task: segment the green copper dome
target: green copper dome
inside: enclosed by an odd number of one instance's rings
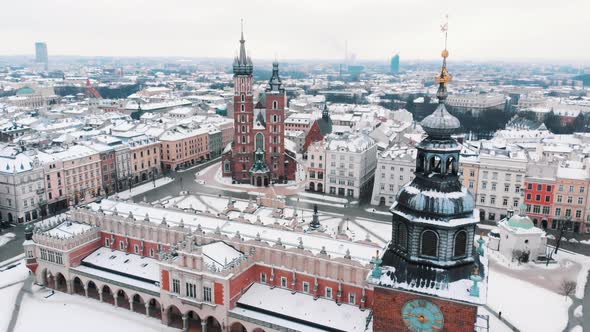
[[[533,222],[531,220],[528,216],[524,215],[515,215],[508,219],[507,224],[509,226],[514,228],[529,229],[533,228],[534,226]]]

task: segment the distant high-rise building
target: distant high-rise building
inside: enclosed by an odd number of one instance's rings
[[[390,67],[390,72],[393,74],[397,74],[399,73],[400,65],[400,58],[399,54],[395,54],[392,58],[391,60]]]
[[[36,58],[35,62],[44,64],[44,69],[47,70],[48,68],[48,57],[47,44],[43,42],[36,42],[35,44]]]

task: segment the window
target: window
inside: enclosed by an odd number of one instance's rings
[[[504,189],[505,192],[509,192],[510,186],[509,184],[505,184]]]
[[[281,287],[286,288],[287,288],[287,278],[285,277],[281,277]]]
[[[586,192],[585,191],[585,187],[581,186],[580,187],[579,192],[582,193]]]
[[[328,298],[332,299],[332,288],[328,287],[326,287],[325,292],[325,297]]]
[[[574,187],[575,186],[571,185],[569,187],[569,192],[574,192]]]
[[[180,281],[177,279],[172,279],[172,292],[175,293],[179,294],[180,292]]]
[[[125,243],[122,241],[120,241],[119,244],[120,250],[125,250]]]
[[[206,302],[212,302],[212,292],[211,287],[206,286],[204,287],[203,288],[203,300]]]
[[[575,218],[581,218],[582,214],[582,211],[580,210],[576,210]]]
[[[561,216],[561,208],[555,208],[555,216]]]
[[[149,255],[150,257],[154,257],[155,253],[154,249],[152,247],[149,251]]]
[[[353,304],[353,306],[356,302],[355,299],[356,301],[356,297],[354,293],[349,293],[349,304]]]
[[[491,196],[490,199],[490,204],[493,204],[491,205],[495,204],[496,197],[495,196]]]
[[[186,296],[192,298],[196,298],[196,285],[191,283],[186,282]]]
[[[302,287],[303,292],[305,293],[309,293],[309,283],[307,282],[303,282]]]
[[[483,204],[485,203],[485,197],[486,196],[482,195],[480,197],[480,203]]]
[[[551,185],[547,185],[546,190],[547,192],[551,192],[552,190],[552,186]]]
[[[261,273],[260,275],[260,279],[261,283],[266,284],[267,282],[267,277],[266,273]]]
[[[528,191],[529,190],[532,190],[533,186],[533,185],[529,183],[527,186]]]
[[[407,250],[408,236],[408,232],[407,227],[402,221],[398,226],[397,239],[398,247],[403,250]]]
[[[421,247],[420,254],[423,256],[433,257],[437,257],[438,251],[438,234],[431,230],[427,230],[422,233],[421,240]]]
[[[482,189],[487,189],[487,182],[482,182]]]
[[[521,186],[517,185],[515,187],[515,193],[520,193],[520,187]]]
[[[551,196],[547,195],[545,197],[545,202],[550,202],[550,197]]]
[[[567,204],[568,202],[569,204],[573,203],[573,197],[572,196],[568,196],[567,200]]]
[[[550,207],[548,206],[543,206],[542,213],[546,215],[550,214]]]
[[[537,194],[536,196],[535,194],[535,201],[540,201],[541,199],[541,195]]]
[[[474,170],[469,170],[469,175],[470,177],[474,177],[475,174],[473,173],[475,173]]]
[[[508,206],[508,198],[503,198],[502,206],[503,205],[504,206]]]
[[[566,217],[570,217],[571,215],[571,208],[570,210],[569,208],[565,210],[565,215]]]
[[[578,197],[577,204],[583,204],[583,197]]]
[[[561,184],[560,183],[558,191],[559,190],[561,192],[563,192],[564,188],[565,187]]]
[[[496,183],[492,183],[492,191],[496,191],[497,185]]]
[[[540,213],[540,206],[538,205],[534,205],[533,208],[533,213],[537,213],[536,214]]]
[[[110,247],[110,240],[109,238],[105,238],[105,247]]]
[[[537,191],[541,191],[542,190],[542,186],[543,185],[539,184],[537,186]]]
[[[513,201],[513,207],[518,207],[519,203],[519,201],[520,200],[516,199]]]
[[[563,199],[562,195],[558,195],[557,197],[557,201],[558,203],[562,203]]]
[[[136,243],[136,245],[134,245],[134,252],[135,254],[139,254],[139,247]]]
[[[462,257],[466,255],[467,243],[467,232],[463,230],[461,230],[456,233],[454,241],[454,257]]]

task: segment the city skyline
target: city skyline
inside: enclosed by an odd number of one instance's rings
[[[463,0],[450,3],[430,3],[425,1],[390,3],[379,1],[338,3],[327,0],[319,4],[306,1],[286,1],[269,7],[262,1],[246,4],[230,1],[213,4],[194,4],[180,0],[169,3],[150,2],[146,4],[132,1],[91,3],[60,0],[51,4],[35,0],[36,4],[10,3],[5,11],[14,13],[1,22],[0,37],[6,42],[1,55],[25,55],[34,53],[33,44],[38,41],[46,42],[52,48],[49,55],[183,57],[230,58],[237,52],[236,41],[239,37],[240,20],[244,19],[246,39],[252,51],[253,59],[315,60],[326,59],[344,59],[346,47],[350,58],[354,56],[358,60],[386,60],[398,52],[407,60],[433,60],[443,47],[442,37],[435,32],[443,22],[445,13],[449,13],[449,49],[454,59],[478,61],[502,60],[507,61],[548,61],[588,63],[586,55],[590,53],[590,45],[580,42],[578,36],[588,32],[583,15],[590,7],[587,2],[577,0],[557,5],[546,1],[536,2],[525,0],[515,4],[504,0],[486,4],[487,8]]]

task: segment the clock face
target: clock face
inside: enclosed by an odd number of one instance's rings
[[[415,332],[421,332],[440,331],[443,329],[444,321],[443,315],[439,307],[435,304],[429,301],[422,299],[414,299],[405,303],[402,309],[402,319],[409,330]]]

